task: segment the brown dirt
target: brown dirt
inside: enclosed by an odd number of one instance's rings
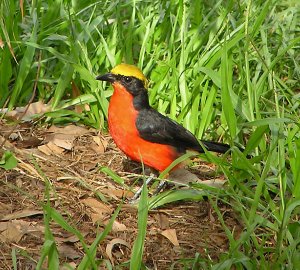
[[[106,250],[109,243],[116,243],[111,250],[112,258],[115,265],[130,259],[130,252],[137,234],[137,208],[126,201],[132,195],[126,192],[126,187],[116,183],[99,169],[104,166],[116,172],[123,179],[128,186],[132,186],[137,189],[139,183],[134,183],[141,173],[141,166],[128,160],[115,146],[109,136],[100,136],[95,130],[90,130],[84,135],[76,136],[71,150],[64,150],[59,154],[47,155],[38,150],[38,146],[45,144],[49,141],[49,131],[45,128],[38,128],[29,124],[22,124],[17,126],[14,131],[14,135],[9,138],[12,128],[4,120],[0,120],[0,139],[7,138],[4,148],[13,150],[18,160],[18,165],[15,169],[8,171],[0,168],[0,269],[13,269],[12,262],[12,251],[16,252],[17,263],[18,269],[34,269],[41,254],[41,249],[44,242],[45,224],[42,208],[46,201],[45,194],[45,177],[51,182],[50,191],[50,198],[51,206],[57,210],[71,225],[75,227],[83,234],[86,243],[91,244],[96,237],[97,233],[102,232],[114,211],[124,198],[125,202],[118,216],[113,229],[99,246],[97,255],[99,259],[109,259],[109,254]],[[183,263],[177,260],[188,258],[193,258],[198,252],[204,259],[216,261],[220,255],[228,250],[228,240],[221,224],[213,208],[207,200],[196,202],[189,202],[183,201],[166,205],[158,209],[149,212],[148,221],[148,229],[145,243],[144,262],[150,269],[169,269],[174,262],[178,261],[174,269],[183,269]],[[78,239],[51,220],[50,227],[60,252],[60,259],[61,265],[66,262],[73,266],[80,262],[84,253],[82,246]],[[234,212],[229,206],[218,205],[227,226],[237,238],[243,228]],[[195,169],[204,181],[214,175],[214,168],[208,164],[200,163],[200,167],[205,168],[206,174],[199,173],[199,164]],[[108,147],[103,152],[94,146],[93,136],[98,136]],[[174,232],[179,242],[178,246],[162,235],[162,232]],[[101,201],[101,196],[106,197],[106,202]]]

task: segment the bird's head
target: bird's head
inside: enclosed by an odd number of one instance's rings
[[[114,85],[115,83],[120,84],[125,87],[127,91],[134,95],[137,95],[140,91],[144,91],[147,89],[148,85],[148,81],[147,79],[139,68],[135,66],[126,64],[123,63],[118,65],[112,69],[110,73],[108,73],[96,77],[97,80],[107,81],[113,84]]]

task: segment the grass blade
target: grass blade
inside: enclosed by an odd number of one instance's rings
[[[138,208],[138,232],[132,251],[130,263],[130,270],[139,270],[141,269],[143,253],[145,237],[146,237],[147,227],[148,213],[147,190],[147,186],[145,183],[145,178]]]

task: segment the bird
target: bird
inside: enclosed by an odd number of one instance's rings
[[[108,111],[108,125],[109,131],[113,139],[117,146],[126,156],[135,161],[140,162],[162,173],[171,163],[188,151],[200,153],[204,152],[203,146],[209,151],[220,153],[226,153],[231,147],[227,144],[204,140],[200,140],[201,144],[193,134],[180,124],[159,112],[150,106],[148,96],[148,80],[140,69],[133,65],[122,63],[113,68],[110,72],[97,76],[97,80],[105,81],[111,83],[114,90],[109,102]],[[173,170],[183,165],[178,164]]]

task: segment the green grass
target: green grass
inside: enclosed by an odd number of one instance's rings
[[[99,128],[105,128],[108,99],[113,91],[95,80],[96,75],[103,74],[120,62],[132,63],[141,67],[150,81],[150,102],[156,109],[181,123],[200,138],[219,140],[232,144],[246,145],[246,152],[254,156],[248,160],[237,148],[233,147],[232,162],[207,154],[206,158],[220,167],[228,182],[228,188],[218,193],[207,188],[196,194],[180,194],[186,199],[201,199],[203,191],[217,212],[229,240],[229,252],[220,255],[220,261],[208,262],[199,253],[188,259],[187,269],[232,269],[300,269],[300,263],[298,214],[300,201],[300,137],[299,126],[300,36],[300,6],[297,0],[273,1],[151,1],[52,1],[48,0],[24,1],[24,17],[21,16],[20,1],[2,0],[0,4],[0,37],[5,46],[0,51],[0,107],[24,106],[30,100],[36,77],[38,81],[36,99],[51,103],[52,111],[43,119],[53,123],[79,122]],[[217,204],[218,200],[232,205],[246,226],[239,239],[233,239],[229,230],[226,226]],[[46,254],[54,259],[57,255],[49,232],[41,258]],[[90,110],[78,115],[69,106],[88,103]],[[140,210],[139,223],[143,231],[147,215]],[[80,96],[72,97],[71,80],[80,91]],[[144,234],[141,232],[136,242],[142,248]],[[135,244],[136,260],[140,260],[141,250]],[[277,245],[269,248],[267,242],[275,239]],[[86,254],[94,255],[94,248]],[[54,213],[46,207],[45,213]],[[95,239],[95,245],[101,240]]]

